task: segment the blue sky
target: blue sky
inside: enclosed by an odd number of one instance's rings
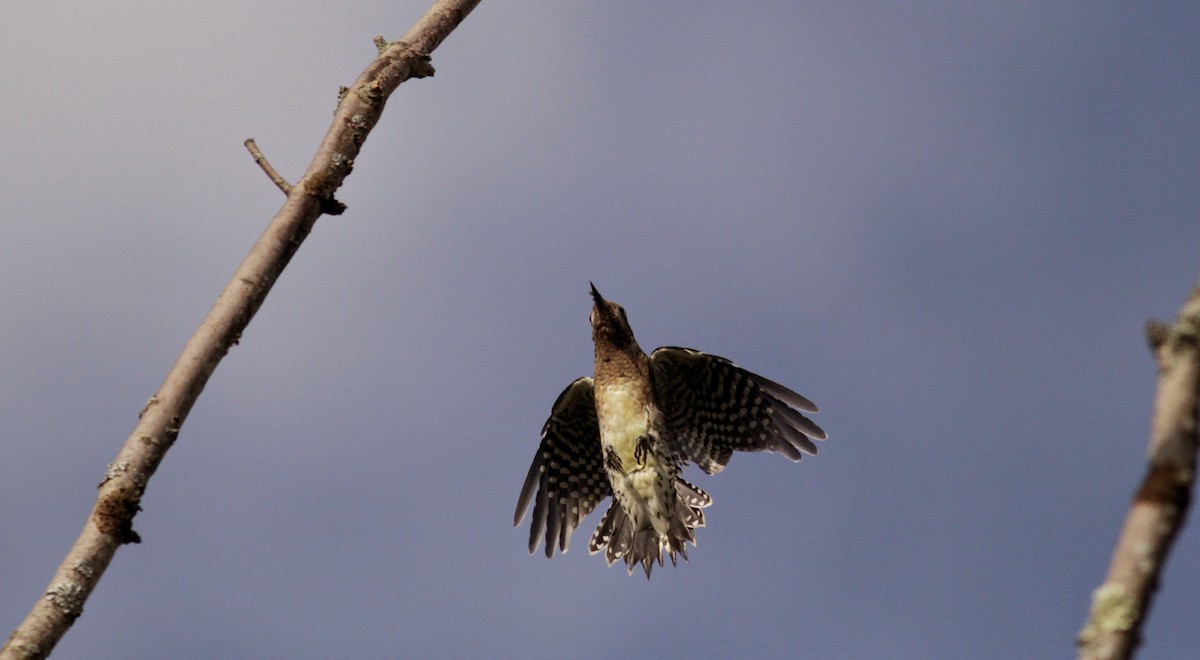
[[[617,657],[1011,658],[1069,656],[1142,468],[1156,374],[1142,334],[1148,317],[1171,318],[1197,278],[1200,241],[1200,7],[1192,3],[483,3],[434,55],[438,76],[401,86],[339,195],[348,213],[321,219],[241,341],[219,368],[149,488],[135,526],[145,542],[122,549],[55,657]],[[426,9],[426,3],[109,3],[0,6],[0,174],[6,217],[0,224],[0,411],[6,437],[0,473],[0,618],[15,628],[80,530],[104,471],[183,344],[283,199],[241,147],[252,136],[287,179],[299,177],[327,127],[338,94],[374,57],[373,34],[397,38]],[[715,499],[688,565],[633,579],[585,551],[595,514],[564,557],[527,556],[525,527],[511,528],[512,509],[550,407],[563,387],[591,370],[588,281],[626,308],[641,346],[684,345],[726,356],[815,400],[830,440],[798,466],[777,455],[738,455],[720,476],[689,475]],[[1147,629],[1143,658],[1183,658],[1199,647],[1200,540],[1192,523],[1174,551]]]

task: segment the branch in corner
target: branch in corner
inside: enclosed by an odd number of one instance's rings
[[[1198,393],[1200,389],[1200,285],[1196,285],[1172,325],[1154,321],[1147,324],[1147,338],[1158,364],[1159,376],[1149,443],[1147,472],[1133,500],[1116,545],[1105,581],[1094,593],[1087,623],[1079,635],[1079,658],[1088,659],[1131,658],[1141,640],[1141,632],[1169,552],[1185,521],[1194,488],[1198,445]]]

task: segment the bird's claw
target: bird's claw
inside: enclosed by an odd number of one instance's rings
[[[646,462],[651,450],[651,439],[648,435],[643,435],[638,437],[635,443],[635,450],[634,455],[639,466],[645,466]]]
[[[613,447],[607,447],[605,453],[605,465],[608,469],[616,471],[622,471],[622,462],[619,456]]]

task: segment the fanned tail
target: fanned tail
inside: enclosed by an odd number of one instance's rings
[[[594,554],[604,549],[606,561],[610,565],[623,558],[630,576],[640,563],[648,580],[653,564],[664,565],[663,550],[667,552],[673,566],[677,563],[677,554],[688,560],[686,545],[689,541],[695,547],[695,529],[706,525],[702,509],[712,505],[712,499],[705,491],[676,476],[675,483],[676,496],[673,515],[670,522],[667,538],[661,538],[652,527],[634,530],[632,521],[618,502],[614,499],[589,542],[589,553]]]

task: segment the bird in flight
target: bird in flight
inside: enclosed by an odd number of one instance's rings
[[[662,566],[664,550],[674,566],[678,554],[687,560],[686,542],[695,545],[695,528],[705,526],[703,509],[713,504],[710,495],[680,477],[683,467],[692,462],[709,475],[722,471],[735,451],[778,452],[795,461],[818,452],[813,440],[824,440],[828,435],[804,414],[818,412],[817,405],[780,384],[740,368],[727,359],[686,348],[660,347],[647,356],[636,342],[623,307],[602,297],[592,284],[593,307],[590,318],[595,349],[595,376],[578,378],[561,393],[554,404],[515,508],[514,526],[520,525],[532,501],[534,505],[529,541],[531,555],[544,537],[546,557],[552,557],[556,546],[565,553],[575,529],[607,496],[614,499],[588,543],[589,553],[603,552],[609,565],[623,559],[630,575],[640,563],[649,579],[653,563]]]

